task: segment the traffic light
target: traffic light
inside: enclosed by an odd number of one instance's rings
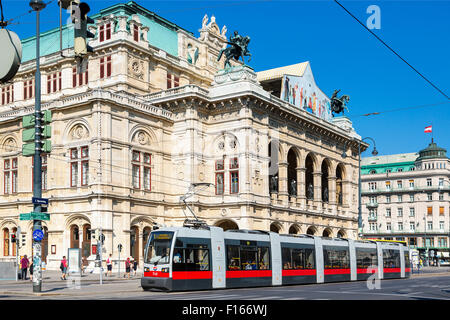
[[[103,233],[100,235],[100,240],[103,246],[104,243],[105,237],[105,235]]]
[[[119,244],[118,247],[118,251],[121,252],[123,247],[122,244]]]
[[[22,132],[22,141],[27,143],[22,145],[22,152],[23,156],[33,156],[35,152],[35,114],[27,115],[22,117],[22,127],[24,128]],[[51,128],[50,124],[52,120],[52,114],[50,110],[46,110],[38,113],[38,116],[41,123],[39,127],[40,143],[40,152],[51,153],[51,141],[46,139],[51,138]]]
[[[88,4],[84,2],[79,3],[81,2],[77,1],[72,1],[71,6],[71,13],[72,21],[74,24],[74,49],[75,57],[82,59],[86,56],[88,52],[93,52],[93,49],[87,44],[88,38],[94,38],[94,34],[88,31],[87,24],[93,24],[95,21],[86,15],[90,12],[90,8]]]
[[[16,243],[16,235],[17,234],[13,233],[11,235],[11,241],[12,243]]]

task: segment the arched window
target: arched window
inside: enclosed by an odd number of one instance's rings
[[[78,226],[74,225],[73,225],[70,230],[70,248],[79,248],[79,230]]]
[[[136,261],[139,263],[139,228],[136,226],[135,226],[131,228],[130,237],[130,254],[134,259]]]
[[[290,196],[297,196],[297,170],[296,172],[297,164],[297,158],[295,153],[291,148],[288,153],[288,158],[287,156],[288,164],[288,192]]]
[[[278,224],[274,223],[273,222],[270,226],[270,231],[272,232],[279,233],[281,228],[280,227]]]
[[[147,247],[147,243],[149,239],[151,231],[151,227],[148,227],[148,226],[143,229],[143,243],[142,252],[142,256],[144,256],[145,252],[145,248]]]
[[[4,228],[3,231],[3,256],[9,256],[9,230],[8,228]]]
[[[321,191],[322,201],[326,203],[330,202],[329,201],[329,188],[328,184],[329,172],[329,165],[327,161],[325,159],[322,163],[322,167],[321,169],[322,173],[321,180]]]
[[[325,229],[324,230],[322,236],[325,237],[331,237],[331,230],[327,228]]]
[[[306,197],[309,201],[314,199],[314,178],[313,180],[314,163],[312,157],[308,154],[305,161],[305,169],[306,167],[305,176],[305,191]]]
[[[316,231],[316,228],[312,226],[308,228],[306,234],[311,235],[315,235]]]
[[[216,226],[221,228],[225,231],[230,230],[239,230],[239,229],[238,225],[234,222],[230,220],[224,220],[220,221],[215,224]]]
[[[271,193],[278,193],[279,188],[278,173],[278,150],[276,150],[276,144],[271,143],[270,141],[268,148],[268,155],[270,159],[269,162],[269,189]],[[274,150],[273,149],[274,154],[272,156],[272,147]]]
[[[336,172],[336,201],[338,205],[342,205],[343,203],[343,170],[341,165],[340,163],[337,167]]]
[[[299,233],[299,229],[298,226],[294,225],[292,225],[289,229],[289,234],[297,234]]]
[[[91,225],[89,224],[85,224],[83,227],[83,232],[82,251],[82,257],[87,259],[90,256],[91,252]]]

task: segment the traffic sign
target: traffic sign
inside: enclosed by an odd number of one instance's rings
[[[50,216],[48,213],[38,212],[33,212],[29,213],[26,213],[20,214],[20,220],[44,220],[48,221],[50,220]]]
[[[43,204],[47,205],[49,204],[49,200],[46,198],[40,198],[32,197],[32,203],[35,204]]]
[[[40,230],[34,230],[33,233],[33,239],[36,241],[41,241],[44,237],[44,233]]]

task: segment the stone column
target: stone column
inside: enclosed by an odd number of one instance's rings
[[[143,230],[142,226],[139,226],[138,230],[139,234],[138,240],[139,244],[139,250],[138,254],[139,260],[138,268],[140,268],[142,266],[143,266],[144,257],[143,254]]]
[[[281,200],[283,204],[287,205],[288,203],[288,196],[289,198],[288,189],[288,177],[287,173],[288,163],[286,162],[280,162],[279,165],[279,186],[278,199],[280,199]]]
[[[304,208],[306,205],[306,201],[305,182],[305,176],[306,168],[304,167],[298,167],[296,168],[297,174],[297,203],[301,205],[300,206]]]
[[[336,197],[336,176],[330,176],[328,177],[329,195],[329,206],[332,210],[333,214],[337,212],[336,208],[337,204]]]
[[[321,186],[321,182],[322,172],[313,172],[314,190],[314,202],[313,202],[315,207],[320,210],[322,207],[322,203]]]

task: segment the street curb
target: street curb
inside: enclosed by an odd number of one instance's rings
[[[413,274],[412,273],[411,278],[414,277],[422,277],[439,276],[449,276],[450,274],[450,272],[443,272],[441,273],[425,273]]]
[[[68,292],[54,293],[48,293],[44,292],[40,293],[29,292],[11,291],[5,291],[1,292],[0,290],[0,295],[6,295],[27,296],[32,296],[30,297],[37,296],[66,296],[74,293],[77,292],[77,289],[67,289],[72,291]],[[74,295],[76,297],[81,295],[83,296],[96,295],[105,293],[105,291],[89,292],[87,292],[83,291],[82,294],[80,289],[80,294]],[[138,289],[129,290],[109,291],[106,292],[110,293],[119,293],[134,292],[139,291],[139,287]]]

